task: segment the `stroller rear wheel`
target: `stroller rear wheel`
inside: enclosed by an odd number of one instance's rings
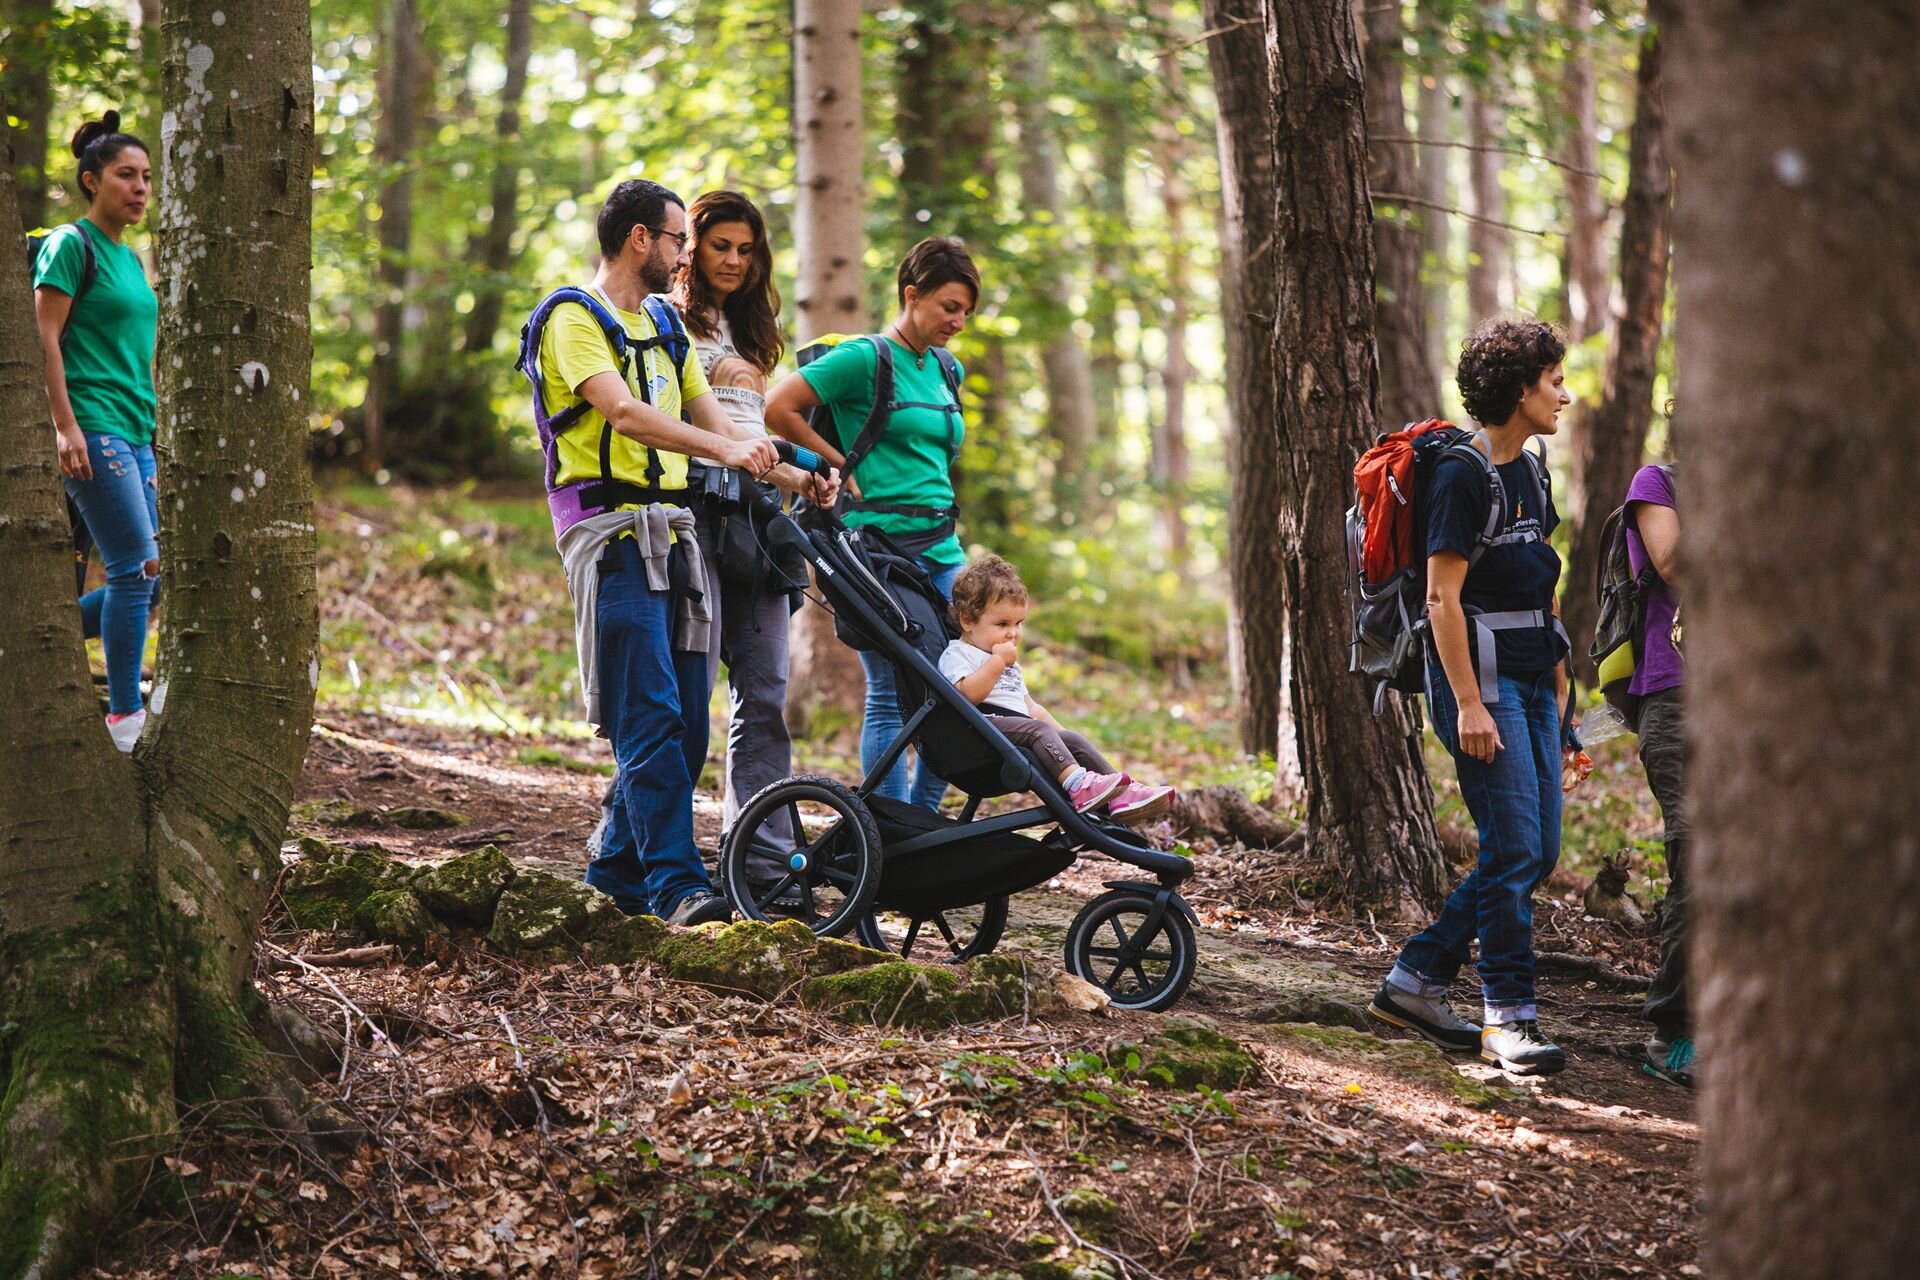
[[[800,775],[769,784],[748,801],[729,833],[721,857],[721,877],[732,905],[745,918],[757,920],[799,919],[817,935],[842,936],[868,913],[880,879],[882,852],[877,825],[862,799],[842,783],[827,777]]]
[[[898,912],[875,912],[861,918],[856,927],[856,936],[863,945],[910,959],[918,958],[957,964],[975,956],[991,953],[1002,937],[1008,918],[1008,896],[1001,895],[980,904],[940,910],[927,917]]]
[[[1154,894],[1132,889],[1117,889],[1091,901],[1074,919],[1064,944],[1067,971],[1103,989],[1117,1008],[1156,1011],[1168,1008],[1184,993],[1196,971],[1197,945],[1193,927],[1174,900],[1161,905]]]

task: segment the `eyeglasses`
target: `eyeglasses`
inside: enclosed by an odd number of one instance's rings
[[[690,237],[690,233],[681,233],[669,231],[659,227],[655,227],[644,224],[637,224],[656,236],[671,237],[676,243],[676,253],[683,251],[687,242]]]

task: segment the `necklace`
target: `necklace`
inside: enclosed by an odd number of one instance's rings
[[[901,344],[914,354],[915,363],[917,368],[924,368],[924,363],[926,352],[922,349],[916,349],[912,343],[908,341],[904,332],[897,322],[889,327],[898,337]]]

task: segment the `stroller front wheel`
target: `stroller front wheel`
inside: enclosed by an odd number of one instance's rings
[[[883,853],[877,824],[859,795],[835,779],[801,774],[772,783],[750,798],[731,829],[721,853],[721,875],[729,900],[742,917],[755,920],[799,919],[817,935],[842,936],[868,913],[879,882]]]
[[[1175,899],[1160,905],[1155,895],[1135,889],[1115,889],[1090,902],[1073,920],[1064,945],[1067,971],[1103,989],[1117,1008],[1158,1012],[1174,1005],[1189,985],[1197,968],[1197,945],[1194,930]]]

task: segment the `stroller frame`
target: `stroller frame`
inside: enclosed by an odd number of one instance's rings
[[[1079,813],[1050,771],[1004,736],[936,667],[937,653],[952,635],[944,601],[930,587],[896,594],[874,569],[883,560],[917,562],[868,527],[852,530],[818,506],[791,515],[765,495],[753,507],[770,553],[789,546],[808,563],[843,635],[851,631],[895,666],[904,724],[855,789],[828,778],[797,775],[766,786],[745,804],[722,850],[722,880],[735,909],[752,920],[796,915],[823,936],[856,932],[866,945],[894,950],[879,926],[878,911],[898,911],[912,921],[899,950],[910,955],[921,925],[932,922],[945,939],[952,962],[992,950],[1005,923],[1007,897],[1050,880],[1085,851],[1097,852],[1146,874],[1106,881],[1109,891],[1086,905],[1067,932],[1067,970],[1103,989],[1117,1007],[1163,1010],[1180,998],[1197,967],[1196,916],[1176,890],[1195,870],[1189,858],[1154,848],[1142,836],[1096,812]],[[957,819],[934,815],[876,793],[909,746],[918,744],[922,762],[967,796]],[[985,818],[976,815],[984,799],[1030,791],[1038,803]],[[802,800],[839,815],[818,838],[802,822]],[[792,853],[762,835],[764,825],[784,809],[794,843]],[[955,931],[950,915],[976,908],[981,915],[969,938]],[[764,869],[773,858],[786,861],[786,874],[769,883]],[[1040,840],[1020,833],[1050,828]]]

